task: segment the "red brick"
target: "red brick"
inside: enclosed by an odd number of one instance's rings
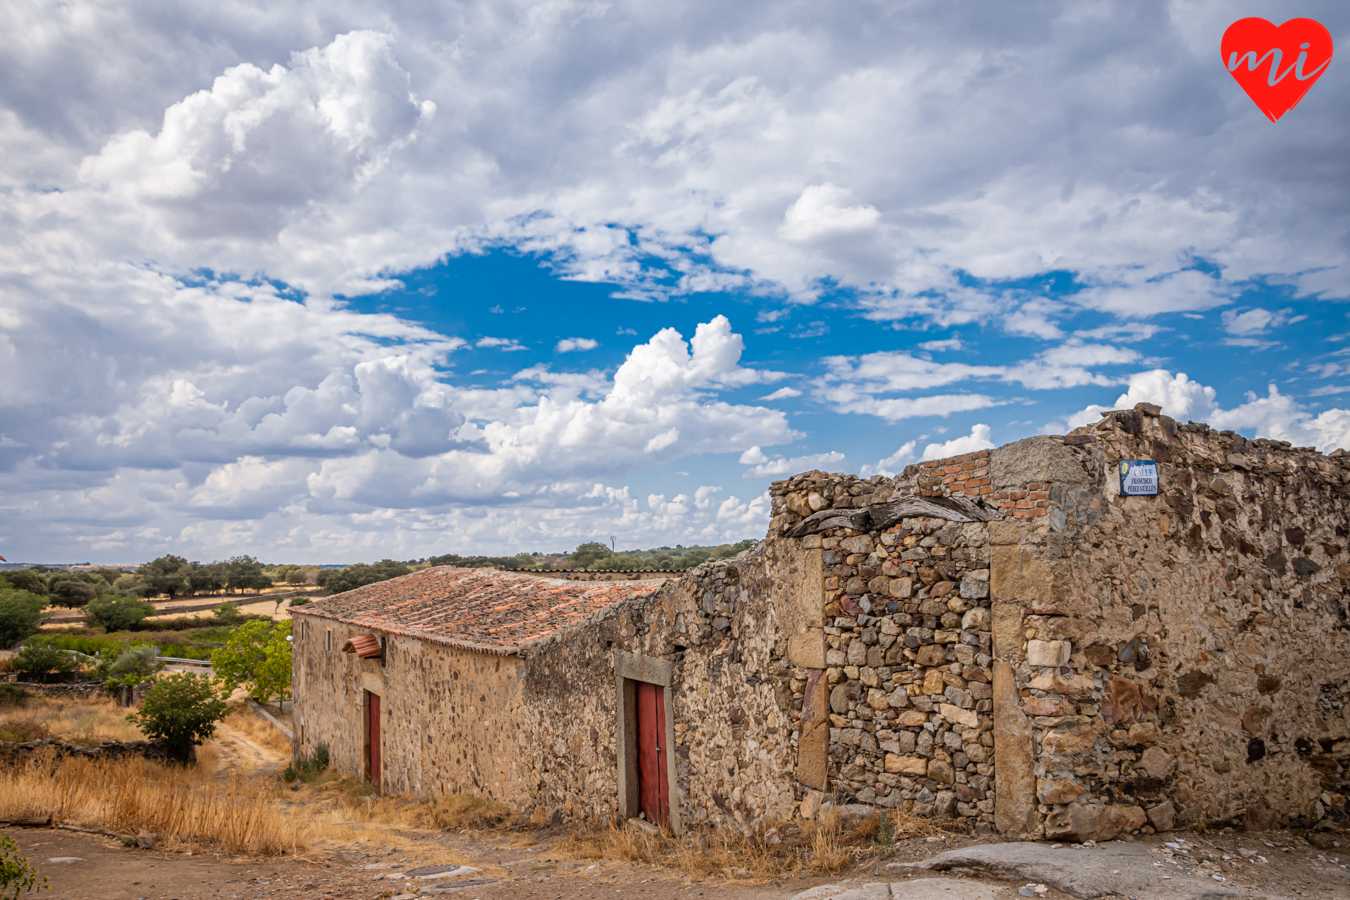
[[[1027,517],[1032,518],[1048,515],[1048,509],[1035,509],[1027,512]]]
[[[1048,492],[1042,491],[1029,492],[1029,499],[1036,500],[1048,500]]]
[[[1034,507],[1033,501],[1025,500],[1017,500],[1015,504],[1018,509],[1030,509]]]
[[[983,495],[990,494],[993,490],[991,486],[986,485],[982,486],[978,489],[978,494]]]
[[[1027,491],[1010,491],[1009,494],[1010,499],[1017,500],[1021,500],[1025,499],[1027,495]]]

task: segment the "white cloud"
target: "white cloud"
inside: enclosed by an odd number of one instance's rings
[[[855,236],[875,228],[880,220],[880,212],[871,205],[852,203],[856,199],[848,192],[829,182],[806,187],[786,211],[779,232],[786,240],[794,242],[808,242],[824,238]]]
[[[984,424],[975,424],[969,435],[961,436],[945,442],[928,444],[925,448],[920,461],[950,457],[992,448],[996,445],[991,440],[991,427]]]
[[[1173,374],[1165,370],[1152,370],[1131,376],[1128,390],[1110,407],[1091,405],[1067,419],[1067,429],[1094,423],[1100,419],[1100,412],[1112,409],[1127,409],[1142,401],[1161,406],[1163,413],[1181,421],[1204,422],[1217,429],[1240,430],[1257,437],[1289,441],[1298,445],[1313,446],[1326,453],[1339,447],[1350,448],[1350,410],[1334,408],[1315,415],[1289,396],[1280,393],[1274,384],[1269,385],[1267,395],[1262,397],[1248,391],[1245,403],[1227,410],[1217,404],[1217,391],[1212,387],[1195,382],[1184,373]],[[1058,428],[1058,423],[1052,423],[1051,429]]]
[[[791,399],[802,396],[801,391],[791,387],[783,387],[759,399],[766,401],[774,401],[778,400]]]
[[[744,478],[756,478],[796,474],[801,472],[818,469],[830,472],[842,471],[845,463],[845,454],[835,451],[791,458],[779,457],[771,459],[764,454],[759,446],[755,446],[744,452],[739,459],[741,464],[752,466],[742,474]]]
[[[917,440],[910,440],[901,445],[893,454],[881,460],[875,466],[863,465],[860,470],[860,475],[866,479],[878,474],[888,477],[893,477],[909,464],[917,460],[916,452]]]
[[[919,343],[917,346],[921,349],[932,352],[949,351],[958,351],[964,349],[964,344],[960,338],[951,338],[947,339],[933,340]]]
[[[503,338],[487,336],[481,338],[475,342],[474,346],[481,349],[500,349],[506,352],[522,351],[528,349],[514,338]]]
[[[697,534],[677,530],[669,514],[628,513],[629,495],[596,483],[689,455],[727,452],[791,441],[795,436],[781,411],[726,403],[714,396],[721,388],[771,380],[776,375],[740,366],[741,340],[722,316],[700,326],[688,344],[671,328],[636,346],[614,375],[553,373],[535,366],[497,388],[465,389],[443,381],[441,369],[463,343],[387,316],[359,315],[282,299],[263,286],[238,299],[238,285],[214,284],[191,288],[128,268],[127,276],[140,281],[141,317],[106,308],[99,327],[46,329],[45,320],[80,322],[101,310],[59,290],[11,309],[23,331],[48,336],[18,345],[0,341],[17,374],[0,385],[0,406],[33,411],[6,418],[25,439],[0,446],[1,518],[28,517],[27,509],[42,508],[45,524],[29,537],[58,542],[67,527],[91,535],[110,534],[129,521],[155,523],[156,535],[125,538],[125,546],[177,546],[209,555],[222,553],[221,540],[256,551],[325,546],[343,554],[358,552],[363,540],[389,540],[433,551],[444,523],[464,524],[463,539],[490,542],[529,535],[586,536],[586,521],[629,522],[625,534],[702,536],[720,540],[762,508],[752,503],[722,525],[706,490],[696,496]],[[53,415],[38,402],[73,364],[95,372],[117,372],[118,378],[91,379]],[[199,335],[220,333],[227,322],[238,341],[225,347],[201,343]],[[519,526],[521,508],[536,525]]]
[[[599,346],[599,342],[593,339],[587,338],[567,338],[558,341],[555,347],[555,352],[560,353],[564,353],[578,351],[588,351],[594,349]]]
[[[1084,342],[1078,338],[1071,338],[1015,365],[986,366],[963,363],[941,363],[897,351],[881,351],[856,357],[834,356],[823,359],[828,371],[816,386],[815,396],[838,411],[875,415],[891,421],[926,415],[942,415],[991,407],[1005,402],[988,395],[973,393],[894,398],[877,395],[914,392],[974,381],[993,381],[1018,384],[1037,391],[1094,384],[1105,385],[1120,383],[1120,378],[1093,371],[1097,367],[1123,365],[1138,362],[1142,356],[1133,349]]]

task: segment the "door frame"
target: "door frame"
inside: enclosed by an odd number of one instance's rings
[[[636,682],[642,682],[662,686],[665,717],[666,759],[670,830],[677,835],[682,834],[681,801],[676,762],[678,756],[674,728],[674,663],[615,649],[614,654],[616,685],[616,741],[618,804],[620,816],[625,819],[637,817],[640,810],[638,770],[638,725],[636,703]]]

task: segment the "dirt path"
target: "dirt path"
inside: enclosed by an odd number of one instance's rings
[[[279,773],[290,762],[288,758],[252,740],[239,729],[231,727],[226,720],[216,724],[216,734],[213,741],[219,751],[219,775],[243,771],[259,775]]]
[[[111,900],[264,900],[271,898],[312,897],[336,900],[386,900],[420,885],[390,876],[412,863],[404,851],[366,844],[313,851],[304,859],[244,860],[125,848],[116,840],[62,831],[5,828],[51,881],[53,891],[42,898],[107,898]],[[960,836],[934,843],[920,838],[902,842],[890,856],[833,877],[786,880],[779,884],[737,885],[624,862],[572,859],[550,849],[562,832],[549,828],[532,836],[519,833],[485,833],[480,837],[449,833],[397,834],[401,839],[415,838],[427,852],[414,854],[422,861],[444,857],[482,868],[481,879],[453,892],[457,900],[618,900],[632,896],[650,900],[785,900],[813,885],[833,883],[854,887],[877,880],[897,881],[915,877],[893,863],[927,858],[956,844],[974,843]],[[1170,843],[1191,849],[1177,864],[1245,897],[1296,897],[1340,900],[1350,895],[1350,877],[1338,848],[1323,852],[1285,831],[1256,835],[1172,835],[1150,838],[1147,843],[1159,851]],[[998,896],[1016,900],[1021,885],[980,879],[997,888]],[[417,895],[430,900],[448,882],[423,882]],[[1067,896],[1051,889],[1041,900],[1067,900]],[[1259,847],[1259,856],[1243,856],[1237,848]],[[1160,872],[1160,888],[1163,874],[1177,874],[1169,861]],[[54,858],[75,858],[76,862],[50,862]]]

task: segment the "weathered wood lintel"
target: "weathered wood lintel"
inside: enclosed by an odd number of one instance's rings
[[[937,518],[955,522],[995,521],[1005,519],[1001,511],[965,497],[908,497],[859,509],[829,509],[816,512],[799,523],[788,532],[790,537],[801,537],[839,527],[861,532],[881,530],[890,527],[905,518],[922,517]]]

